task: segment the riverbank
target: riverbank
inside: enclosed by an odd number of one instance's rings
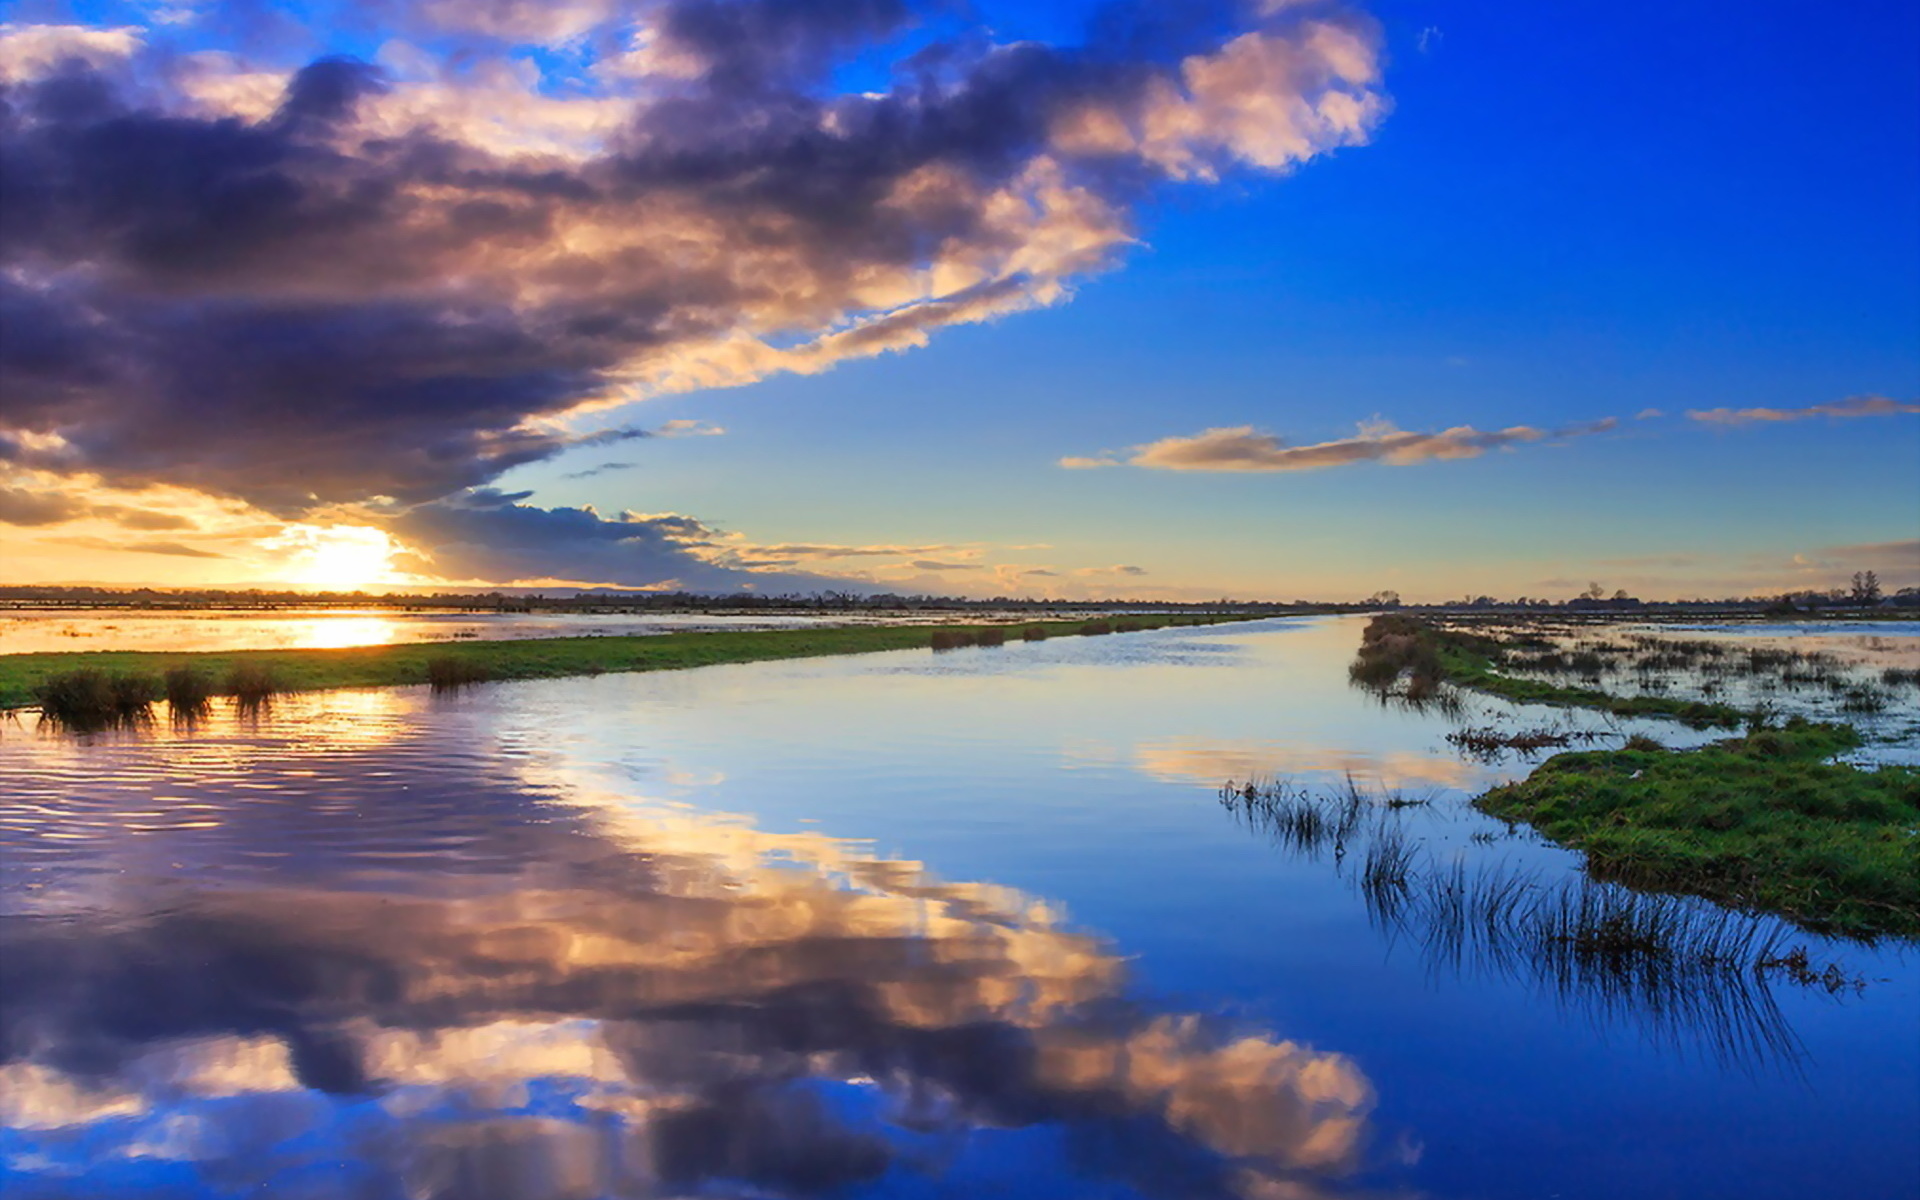
[[[1681,751],[1636,738],[1619,750],[1562,753],[1546,761],[1525,780],[1489,791],[1474,803],[1498,819],[1527,822],[1554,842],[1584,852],[1589,873],[1643,888],[1699,895],[1735,907],[1778,914],[1810,928],[1854,936],[1920,937],[1920,768],[1890,765],[1869,769],[1830,759],[1861,744],[1859,734],[1847,726],[1798,721]]]
[[[412,643],[338,649],[197,652],[95,651],[0,655],[0,710],[38,707],[48,683],[83,671],[130,682],[128,694],[158,696],[167,672],[186,669],[209,681],[217,694],[230,679],[268,680],[272,691],[303,691],[361,687],[420,685],[451,677],[463,682],[504,681],[686,668],[712,665],[932,647],[987,632],[1012,640],[1092,635],[1253,619],[1242,615],[1143,614],[1087,620],[1042,621],[986,626],[975,624],[836,627],[750,631],[708,631],[639,636]]]

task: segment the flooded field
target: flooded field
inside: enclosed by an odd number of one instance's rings
[[[403,643],[474,639],[495,640],[591,636],[638,636],[698,630],[761,630],[852,623],[854,619],[809,615],[698,613],[617,614],[530,613],[412,612],[378,608],[332,609],[204,610],[75,609],[0,611],[0,654],[119,650],[183,652],[294,649],[335,649]]]
[[[17,720],[0,726],[0,1186],[13,1197],[1116,1197],[1764,1197],[1912,1197],[1920,1172],[1920,967],[1910,946],[1836,941],[1696,902],[1583,883],[1573,856],[1467,806],[1539,756],[1465,754],[1449,733],[1542,724],[1602,746],[1649,729],[1676,746],[1715,735],[1471,698],[1459,713],[1384,703],[1346,679],[1365,618],[1327,618],[477,687],[439,696],[420,688],[297,694],[260,711],[72,738]],[[1898,656],[1920,644],[1909,631],[1880,631]]]

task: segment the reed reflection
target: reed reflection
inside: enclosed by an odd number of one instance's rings
[[[1408,818],[1441,799],[1389,789],[1371,791],[1350,781],[1344,788],[1317,790],[1285,782],[1228,782],[1219,791],[1220,803],[1247,829],[1300,860],[1326,863],[1353,886],[1376,926],[1416,947],[1432,971],[1519,981],[1599,1026],[1625,1028],[1679,1053],[1701,1053],[1729,1067],[1798,1069],[1803,1051],[1772,990],[1782,983],[1840,994],[1864,985],[1836,963],[1819,972],[1789,925],[1684,897],[1646,893],[1581,875],[1549,877],[1502,860],[1475,864],[1433,853]],[[1491,845],[1501,839],[1488,828],[1472,838]]]
[[[164,1181],[182,1195],[229,1194],[355,1174],[361,1195],[480,1197],[869,1194],[939,1180],[974,1179],[1004,1195],[1069,1195],[1097,1178],[1129,1195],[1181,1197],[1330,1194],[1362,1164],[1373,1089],[1348,1058],[1197,1016],[1154,1011],[1126,999],[1121,958],[1101,939],[1063,927],[1051,906],[1002,888],[944,881],[843,838],[762,832],[744,820],[531,790],[482,750],[468,771],[409,755],[405,743],[312,754],[303,769],[327,774],[309,789],[265,793],[232,776],[169,798],[201,805],[208,829],[137,831],[118,821],[44,821],[71,802],[51,791],[33,798],[43,818],[0,847],[12,858],[66,829],[51,877],[112,863],[111,888],[61,890],[0,920],[0,1099],[11,1196],[133,1193]],[[8,890],[31,886],[9,866]]]

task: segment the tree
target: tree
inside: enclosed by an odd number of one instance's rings
[[[1592,581],[1583,595],[1584,598],[1596,601],[1602,599],[1605,595],[1605,590],[1602,584],[1596,581]]]
[[[1854,603],[1862,605],[1874,605],[1879,603],[1882,593],[1881,586],[1876,573],[1871,570],[1857,572],[1852,576],[1851,598]]]
[[[1402,602],[1398,592],[1390,589],[1383,589],[1375,593],[1365,602],[1369,605],[1383,607],[1399,607]]]

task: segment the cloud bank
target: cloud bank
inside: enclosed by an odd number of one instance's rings
[[[739,384],[924,344],[937,330],[1062,301],[1077,277],[1109,268],[1136,238],[1136,208],[1165,183],[1280,171],[1366,138],[1383,115],[1377,31],[1367,19],[1321,3],[1273,5],[1235,25],[1223,7],[1165,9],[1158,39],[1098,33],[1082,46],[992,42],[976,29],[947,36],[932,0],[674,0],[637,7],[593,0],[558,4],[397,2],[347,11],[389,35],[378,64],[324,54],[299,65],[166,46],[153,30],[38,25],[0,27],[0,467],[95,475],[116,487],[171,485],[244,501],[288,520],[328,504],[434,505],[580,443],[575,421],[654,394]],[[852,63],[885,63],[882,87],[840,91],[829,80]],[[428,53],[419,45],[454,34],[459,53]],[[452,510],[499,513],[487,499]],[[516,42],[562,48],[542,58]]]

